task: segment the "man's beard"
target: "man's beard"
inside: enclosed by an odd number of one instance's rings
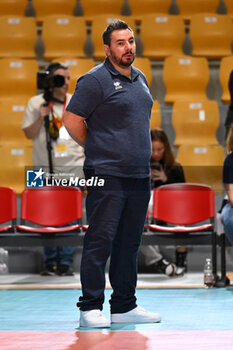
[[[111,57],[113,62],[118,65],[122,67],[127,67],[131,66],[131,65],[133,62],[135,58],[135,54],[131,52],[129,53],[132,55],[132,59],[129,61],[123,61],[123,59],[121,58],[117,58],[111,51]],[[124,55],[130,54],[128,53]]]

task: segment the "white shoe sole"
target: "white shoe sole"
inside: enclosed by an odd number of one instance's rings
[[[92,328],[109,328],[111,326],[110,322],[106,323],[102,323],[96,324],[98,323],[94,324],[96,323],[84,323],[80,322],[79,325],[79,327]]]
[[[156,314],[152,316],[147,315],[143,316],[144,315],[138,316],[131,316],[120,314],[112,314],[111,317],[111,323],[131,323],[135,324],[144,323],[157,323],[161,321],[161,318],[159,314],[158,315]]]

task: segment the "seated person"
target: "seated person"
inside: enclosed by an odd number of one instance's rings
[[[160,128],[151,129],[152,152],[151,161],[151,188],[152,190],[157,187],[162,185],[174,183],[185,182],[185,179],[182,166],[175,161],[175,157],[173,153],[166,133]],[[176,259],[175,263],[168,262],[162,255],[158,246],[148,245],[150,246],[141,246],[139,252],[139,259],[144,261],[143,272],[159,272],[164,273],[169,276],[178,275],[182,275],[186,269],[186,258],[187,252],[186,247],[178,247],[176,250]],[[152,205],[152,197],[151,199],[151,207]]]
[[[224,162],[223,171],[223,181],[226,192],[226,194],[225,198],[223,202],[223,205],[221,213],[221,217],[224,227],[225,232],[228,238],[232,245],[233,245],[233,124],[231,124],[228,134],[226,142],[226,147],[227,155]]]

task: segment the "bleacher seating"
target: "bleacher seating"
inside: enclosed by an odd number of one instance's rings
[[[224,4],[226,8],[227,14],[231,16],[232,18],[233,16],[233,4],[232,0],[224,0]]]
[[[83,10],[84,14],[84,16],[92,16],[108,14],[110,13],[115,15],[116,16],[120,16],[122,12],[122,8],[124,3],[124,0],[97,0],[99,1],[93,0],[80,0],[81,6]]]
[[[216,101],[207,101],[196,102],[186,101],[176,101],[173,106],[172,115],[172,124],[175,131],[175,137],[174,146],[187,145],[185,144],[193,145],[197,144],[202,145],[217,145],[218,143],[216,136],[216,133],[219,126],[220,120],[219,110],[218,105]]]
[[[142,15],[154,13],[161,13],[168,14],[169,12],[170,7],[172,3],[172,0],[128,0],[128,3],[131,11],[131,15],[139,17]]]
[[[177,15],[178,16],[163,14],[150,14],[150,15],[141,16],[140,35],[143,45],[143,56],[153,60],[159,60],[163,59],[168,56],[175,55],[179,55],[183,54],[183,50],[182,46],[185,38],[185,28],[183,20],[181,16]]]
[[[191,16],[190,26],[189,30],[189,34],[192,45],[192,55],[194,56],[205,57],[209,59],[219,59],[225,56],[232,55],[232,51],[231,47],[233,38],[233,33],[232,18],[228,15],[223,15],[207,13],[200,13]]]
[[[52,60],[57,57],[85,57],[84,47],[86,40],[86,36],[87,36],[85,19],[83,17],[79,17],[64,15],[52,15],[44,18],[42,30],[42,39],[45,46],[44,59],[47,60]]]
[[[24,133],[21,129],[25,111],[23,110],[16,109],[12,111],[5,112],[1,112],[1,106],[0,109],[0,144],[17,143],[25,145],[27,144],[32,145],[32,140],[27,139]]]
[[[66,15],[71,16],[74,14],[74,10],[76,5],[76,0],[68,0],[70,1],[64,0],[32,0],[33,8],[34,6],[36,16],[36,20],[38,24],[42,24],[43,23],[44,17],[52,15],[61,15],[65,16]]]
[[[12,16],[0,16],[0,58],[10,57],[21,58],[36,58],[35,48],[37,37],[37,30],[36,25],[35,18],[31,17],[16,16],[10,15]]]
[[[176,3],[178,7],[180,15],[183,17],[186,23],[189,23],[192,15],[194,14],[205,13],[209,13],[216,14],[218,9],[219,4],[220,0],[176,0]]]
[[[0,69],[1,73],[0,86],[0,102],[5,100],[6,101],[20,99],[25,104],[25,100],[36,94],[36,83],[38,68],[38,64],[36,60],[29,59],[9,58],[0,59]]]
[[[0,180],[0,186],[9,187],[14,188],[17,194],[21,194],[25,187],[26,181],[25,183],[26,175],[26,167],[32,167],[32,146],[28,145],[25,145],[21,143],[4,143],[0,145],[0,161],[1,165]]]
[[[9,15],[24,16],[28,2],[28,0],[1,0],[0,3],[0,12],[1,16]]]
[[[25,98],[21,97],[17,98],[18,97],[13,97],[12,99],[0,100],[0,113],[19,112],[25,112],[28,101],[28,99],[26,96]]]
[[[165,103],[169,104],[173,104],[176,100],[187,100],[185,101],[197,100],[201,101],[207,99],[206,89],[209,81],[209,71],[208,62],[206,58],[202,57],[194,57],[182,55],[183,56],[174,56],[168,57],[164,60],[163,73],[163,80],[166,88]]]
[[[151,113],[151,117],[150,128],[151,130],[158,127],[161,127],[162,121],[161,109],[158,101],[155,100],[153,104],[152,110]]]
[[[216,193],[220,194],[223,192],[222,177],[222,171],[225,155],[223,147],[219,145],[181,145],[178,149],[177,157],[177,161],[182,164],[184,171],[186,182],[196,183],[209,185],[214,189]]]
[[[219,73],[219,77],[222,89],[222,92],[221,99],[223,103],[228,103],[228,105],[231,101],[230,93],[229,88],[229,78],[231,73],[233,69],[233,54],[232,56],[224,57],[221,59],[220,64]]]

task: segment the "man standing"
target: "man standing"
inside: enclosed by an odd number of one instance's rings
[[[139,70],[131,66],[135,56],[135,41],[133,32],[126,22],[118,20],[109,25],[103,33],[104,49],[107,57],[105,61],[87,73],[78,80],[76,89],[64,114],[64,124],[70,134],[79,144],[84,146],[85,154],[84,172],[87,179],[95,175],[104,180],[104,187],[92,186],[88,188],[86,207],[89,226],[84,238],[81,268],[82,295],[77,305],[80,309],[80,326],[89,327],[109,327],[110,323],[101,312],[104,301],[105,277],[105,268],[107,260],[110,256],[109,278],[113,291],[110,302],[112,323],[133,323],[160,322],[160,315],[148,312],[136,304],[135,292],[137,279],[137,253],[141,240],[150,194],[150,177],[149,164],[151,153],[150,128],[150,115],[153,102],[145,77]]]

